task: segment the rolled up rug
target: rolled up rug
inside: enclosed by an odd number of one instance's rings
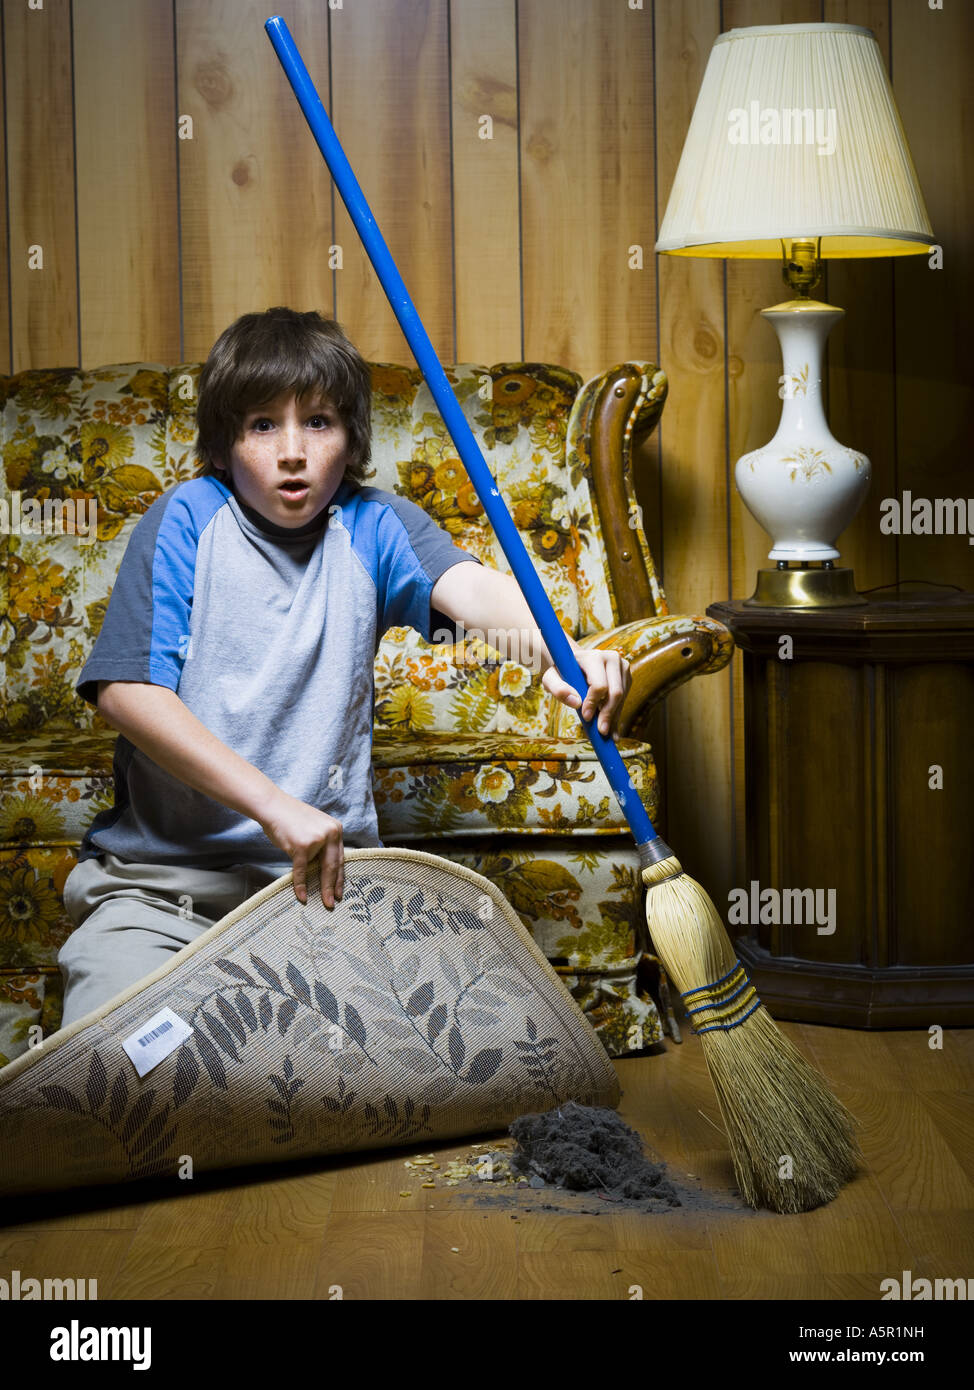
[[[320,901],[318,860],[308,866],[308,903],[297,902],[290,872],[248,899],[155,972],[0,1069],[0,1193],[12,1194],[169,1176],[176,1180],[201,1171],[471,1136],[506,1128],[514,1118],[571,1101],[615,1108],[621,1092],[613,1066],[591,1026],[500,891],[482,875],[438,857],[411,849],[345,849],[343,897],[330,912]]]

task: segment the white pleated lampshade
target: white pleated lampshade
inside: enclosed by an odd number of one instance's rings
[[[933,233],[879,46],[869,28],[824,23],[737,28],[720,35],[712,48],[655,249],[688,256],[780,258],[783,240],[821,237],[821,258],[906,255],[925,252],[933,243]]]

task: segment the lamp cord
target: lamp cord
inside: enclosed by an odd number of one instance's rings
[[[936,587],[956,590],[959,594],[968,592],[962,586],[950,583],[944,583],[922,579],[908,579],[893,582],[889,584],[873,586],[871,588],[858,590],[861,594],[881,591],[888,588],[898,588],[902,585],[909,584],[929,584]]]

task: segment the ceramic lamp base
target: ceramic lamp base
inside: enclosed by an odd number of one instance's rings
[[[853,520],[869,488],[870,462],[865,455],[838,442],[829,431],[823,404],[823,353],[828,332],[845,315],[842,309],[806,298],[791,300],[760,312],[778,334],[782,351],[783,373],[780,379],[781,417],[775,437],[766,445],[741,456],[734,471],[737,488],[747,508],[774,541],[767,557],[773,561],[821,562],[838,560],[837,538]]]
[[[831,608],[864,605],[869,601],[856,591],[853,580],[853,569],[846,567],[814,568],[803,567],[794,569],[763,569],[758,571],[757,586],[753,595],[744,601],[745,606],[795,608]]]

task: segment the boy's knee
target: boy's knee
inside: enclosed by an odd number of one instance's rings
[[[124,907],[120,913],[116,903],[103,903],[87,912],[81,924],[75,927],[62,945],[57,956],[58,963],[64,973],[94,958],[100,958],[111,961],[125,954],[127,943],[120,935],[119,929],[128,920]],[[109,932],[113,935],[111,940],[105,939]]]
[[[59,950],[57,956],[57,962],[62,972],[66,976],[78,963],[85,953],[85,939],[82,934],[82,928],[76,928],[68,937]]]

